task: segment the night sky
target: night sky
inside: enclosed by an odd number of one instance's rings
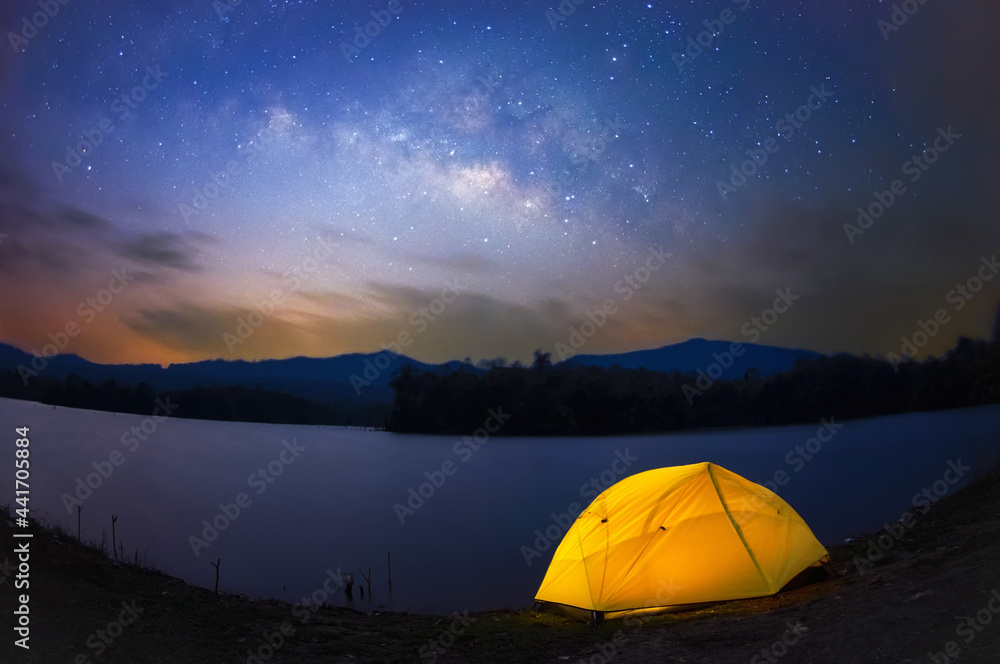
[[[534,349],[552,352],[589,318],[598,320],[581,352],[621,352],[705,337],[835,352],[888,354],[942,308],[949,315],[920,353],[941,354],[960,336],[989,337],[1000,294],[990,258],[1000,250],[1000,7],[992,0],[912,0],[898,4],[860,1],[538,2],[214,2],[50,1],[59,13],[44,17],[37,2],[6,2],[0,20],[0,341],[37,351],[70,326],[64,351],[102,362],[178,362],[214,358],[275,358],[375,351],[408,333],[404,354],[426,361],[494,357],[529,360]],[[775,304],[778,290],[791,297],[765,329],[750,322]],[[858,227],[859,205],[873,214]]]

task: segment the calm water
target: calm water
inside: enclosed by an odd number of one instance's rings
[[[551,514],[565,513],[572,503],[585,505],[597,489],[585,487],[657,467],[710,460],[759,483],[771,481],[779,470],[788,474],[778,492],[807,520],[820,540],[828,544],[896,519],[910,506],[913,495],[944,477],[950,460],[972,467],[955,489],[1000,456],[1000,407],[897,416],[847,423],[807,461],[795,451],[821,428],[817,425],[675,435],[569,438],[493,438],[474,451],[454,437],[410,436],[303,426],[241,424],[172,419],[160,423],[145,441],[130,438],[129,427],[140,426],[144,417],[66,409],[0,398],[1,435],[13,439],[15,426],[31,427],[31,508],[76,533],[76,511],[68,512],[61,497],[117,450],[122,461],[83,504],[83,538],[99,541],[103,527],[110,535],[111,513],[118,516],[116,528],[130,557],[139,546],[161,570],[207,588],[215,583],[212,562],[221,557],[221,590],[296,601],[321,587],[328,570],[372,571],[373,597],[354,594],[354,606],[416,612],[441,612],[530,606],[555,544],[527,563],[522,547],[534,547],[537,529],[562,535]],[[196,558],[188,539],[220,514],[219,503],[232,503],[242,491],[251,502]],[[434,475],[441,485],[402,525],[394,507],[447,463],[452,475]],[[6,502],[12,500],[12,470],[0,481]],[[305,449],[280,461],[284,440]],[[247,481],[269,463],[279,475]],[[392,592],[387,585],[387,552],[392,556]]]

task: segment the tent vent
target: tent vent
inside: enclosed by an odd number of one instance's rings
[[[605,518],[601,520],[601,523],[605,523],[609,520]]]

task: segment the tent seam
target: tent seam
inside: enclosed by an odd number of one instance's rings
[[[722,496],[720,487],[713,468],[713,464],[709,462],[707,466],[708,473],[720,502],[726,515],[754,565],[761,577],[767,583],[769,588],[774,587],[774,581],[766,571],[762,568],[753,551],[746,540],[741,528],[736,522],[731,513],[728,506]]]
[[[612,590],[618,590],[621,586],[625,579],[631,572],[653,542],[653,537],[648,537],[641,550],[637,554],[628,567],[621,576],[623,580]],[[658,499],[654,502],[654,506],[662,504],[664,498],[668,495],[676,491],[677,487],[672,485],[663,490]],[[654,523],[654,519],[648,519],[648,523]],[[654,537],[658,535],[657,531],[653,531]],[[662,526],[662,520],[659,525]]]
[[[580,553],[580,559],[583,565],[583,571],[586,579],[592,607],[596,603],[593,591],[593,586],[590,577],[590,571],[586,561],[587,557],[584,549],[582,536],[581,532],[577,532],[577,543]],[[600,497],[599,495],[577,518],[577,522],[583,515],[589,513]],[[607,569],[607,557],[608,547],[606,538],[603,576],[606,577]],[[598,596],[601,597],[603,592],[604,578],[602,578],[602,584]],[[575,522],[570,527],[575,530]],[[599,513],[593,516],[601,518]]]

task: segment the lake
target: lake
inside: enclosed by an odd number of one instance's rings
[[[0,399],[3,449],[13,450],[14,427],[31,427],[31,510],[76,534],[76,508],[65,506],[63,495],[73,496],[79,479],[96,487],[82,502],[83,539],[100,542],[102,528],[110,538],[112,513],[117,516],[116,530],[130,560],[137,546],[160,570],[206,588],[214,585],[215,571],[211,564],[221,557],[220,590],[295,602],[321,588],[330,569],[356,573],[353,603],[340,592],[331,601],[361,609],[444,613],[530,606],[572,505],[584,506],[605,485],[630,474],[664,466],[710,461],[773,488],[803,517],[823,544],[831,544],[898,519],[924,488],[955,491],[1000,458],[1000,406],[800,426],[677,434],[586,438],[491,438],[472,445],[455,436],[402,435],[325,427],[216,422],[103,413]],[[3,502],[13,501],[12,452],[3,481]],[[372,594],[361,599],[358,588],[371,567]],[[203,532],[205,519],[224,527],[216,536]],[[391,552],[392,589],[387,584],[387,555]]]

